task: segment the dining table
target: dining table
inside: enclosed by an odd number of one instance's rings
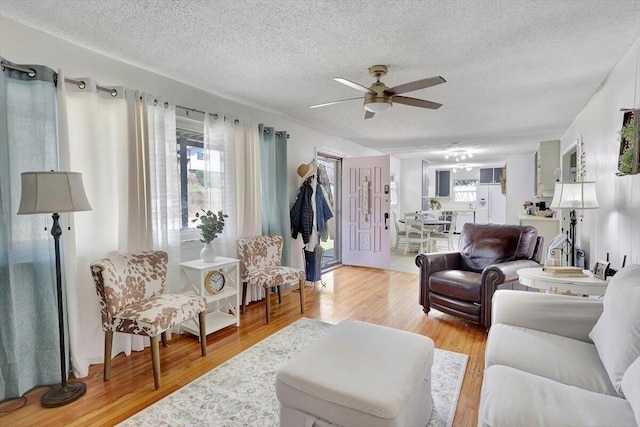
[[[424,218],[422,219],[416,219],[415,221],[421,222],[423,226],[434,226],[447,225],[451,224],[451,221],[434,219],[428,218]],[[400,219],[399,222],[404,224],[405,223],[405,219]]]

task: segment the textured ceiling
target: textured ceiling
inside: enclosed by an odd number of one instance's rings
[[[420,157],[442,160],[442,151],[456,142],[477,152],[476,160],[508,153],[532,152],[540,141],[559,138],[640,33],[640,0],[519,1],[447,0],[426,1],[316,0],[213,1],[179,0],[0,0],[0,14],[88,48],[228,98],[286,116],[306,125],[403,158]],[[427,110],[395,104],[391,110],[365,121],[361,101],[357,101],[310,110],[308,105],[361,96],[358,92],[331,79],[340,76],[369,87],[373,80],[366,69],[373,64],[388,64],[390,72],[383,80],[389,87],[438,74],[448,80],[445,84],[405,94],[445,104],[438,110]]]

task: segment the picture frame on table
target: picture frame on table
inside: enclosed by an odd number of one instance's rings
[[[597,260],[595,265],[593,269],[593,271],[594,277],[599,278],[597,279],[605,280],[607,271],[610,264],[609,262],[601,260]]]

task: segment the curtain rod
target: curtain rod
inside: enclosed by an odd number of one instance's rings
[[[193,108],[176,105],[176,108],[180,108],[186,110],[186,111],[190,111],[202,114],[207,114],[211,115],[216,121],[218,118],[218,114],[214,113],[207,113],[203,111],[196,109]],[[239,120],[235,119],[233,124],[238,125],[239,124]],[[282,136],[282,132],[279,131],[275,134],[278,136]],[[287,133],[286,135],[287,139],[289,139],[291,134]],[[265,129],[265,133],[269,130]],[[226,116],[224,118],[226,121]]]
[[[32,78],[36,78],[36,70],[19,67],[1,62],[0,61],[0,65],[3,69],[7,68],[25,73]],[[105,86],[96,85],[96,89],[99,91],[109,92],[114,98],[118,93],[116,89],[104,87]],[[69,78],[65,78],[65,82],[70,83],[77,85],[80,89],[84,89],[86,86],[86,82]],[[54,78],[57,85],[57,78],[58,74],[54,72]]]
[[[33,69],[28,69],[0,62],[0,65],[3,69],[6,68],[26,73],[30,78],[35,78],[37,72]],[[84,89],[86,87],[86,83],[81,80],[77,80],[69,78],[65,78],[65,82],[70,83],[77,85],[80,89]],[[104,87],[105,86],[96,85],[96,89],[99,91],[109,92],[114,98],[118,93],[116,89]],[[203,114],[207,114],[206,112],[192,108],[176,105],[176,108],[181,108],[188,111],[191,111]],[[214,113],[215,114],[207,113],[213,116],[217,121],[218,115]],[[234,119],[234,124],[238,125],[240,123],[238,119]],[[289,133],[286,134],[287,139],[291,138]],[[55,78],[57,84],[57,73],[54,73]],[[280,132],[275,133],[279,136],[283,134]]]
[[[207,114],[213,117],[214,120],[217,120],[220,116],[216,113],[209,113],[196,109],[193,108],[176,105],[176,108],[178,108],[186,110],[187,112],[190,111],[202,114],[207,115]],[[235,119],[234,122],[235,125],[239,125],[240,123],[239,119]],[[226,120],[226,116],[224,116],[223,119]]]

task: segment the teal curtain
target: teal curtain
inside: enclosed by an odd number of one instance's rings
[[[261,162],[262,209],[262,235],[279,235],[283,237],[282,265],[290,266],[290,246],[291,234],[287,180],[287,131],[276,131],[272,128],[259,124],[259,139]]]
[[[0,400],[19,396],[39,384],[60,383],[60,355],[54,261],[53,239],[50,234],[51,215],[16,215],[19,206],[21,187],[21,173],[26,171],[57,170],[58,161],[57,152],[56,90],[53,69],[36,65],[17,65],[22,68],[35,70],[35,76],[31,77],[26,73],[5,68],[0,74],[0,321]],[[1,57],[2,63],[15,65]]]

